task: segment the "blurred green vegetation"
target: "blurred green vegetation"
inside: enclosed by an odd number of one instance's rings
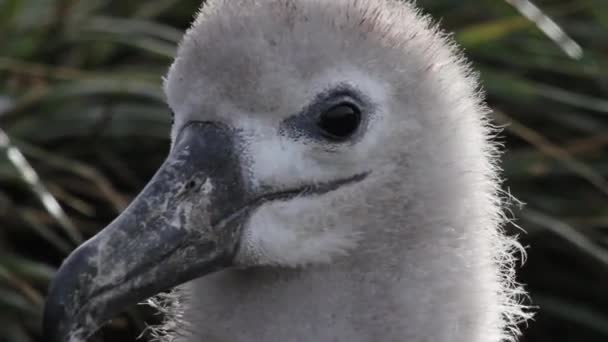
[[[159,87],[183,31],[199,6],[199,0],[159,0],[137,1],[99,0],[0,0],[0,341],[16,342],[39,341],[40,315],[46,288],[55,269],[72,248],[108,223],[143,186],[164,157],[168,147],[169,114]],[[528,247],[529,259],[519,274],[530,290],[533,304],[540,306],[535,320],[527,327],[524,341],[608,341],[608,135],[608,2],[604,0],[547,0],[536,2],[584,47],[584,57],[578,61],[567,57],[555,44],[505,2],[496,0],[419,0],[425,10],[441,20],[444,28],[452,32],[481,72],[490,105],[494,108],[497,122],[506,126],[503,136],[508,151],[504,158],[506,189],[527,205],[514,213],[526,233],[513,229]],[[145,325],[141,317],[152,317],[140,309],[115,320],[102,334],[105,340],[132,341]]]

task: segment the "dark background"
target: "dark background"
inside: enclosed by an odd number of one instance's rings
[[[116,216],[143,186],[164,158],[168,145],[169,116],[159,85],[175,52],[175,46],[199,5],[199,0],[0,0],[0,341],[15,342],[39,341],[40,314],[48,282],[59,263],[83,239],[91,236]],[[524,342],[608,341],[608,108],[608,0],[540,0],[536,3],[584,47],[584,57],[577,61],[566,56],[562,50],[503,0],[420,0],[420,5],[454,35],[481,74],[497,123],[506,125],[502,137],[507,149],[503,165],[507,181],[504,188],[526,204],[523,210],[513,207],[517,222],[526,232],[510,227],[528,248],[528,258],[519,275],[530,291],[532,304],[538,306],[536,318],[525,328]],[[141,318],[157,319],[149,309],[137,308],[115,320],[100,334],[105,341],[133,341],[145,325]],[[47,198],[55,198],[64,210],[57,210]],[[33,170],[38,177],[23,177]]]

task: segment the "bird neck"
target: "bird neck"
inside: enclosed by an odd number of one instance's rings
[[[190,294],[184,316],[193,333],[188,342],[201,341],[368,341],[375,339],[390,341],[499,341],[499,305],[494,286],[496,270],[491,265],[478,262],[475,256],[489,253],[479,248],[484,245],[473,239],[473,235],[460,233],[454,226],[418,226],[407,229],[379,225],[387,231],[369,235],[364,241],[365,246],[330,264],[316,265],[295,269],[273,267],[227,270],[195,281],[188,285]]]

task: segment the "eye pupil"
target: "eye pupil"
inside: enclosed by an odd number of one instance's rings
[[[354,134],[357,130],[361,121],[361,112],[356,106],[349,104],[340,104],[332,108],[320,115],[317,123],[323,135],[327,138],[334,140],[343,140]]]

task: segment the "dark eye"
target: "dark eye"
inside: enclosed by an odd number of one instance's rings
[[[175,120],[175,115],[173,111],[170,111],[171,123],[171,125],[173,125]]]
[[[343,140],[353,135],[359,127],[361,122],[361,112],[358,107],[352,104],[340,104],[331,108],[319,116],[317,123],[318,127],[321,129],[321,133],[327,138],[333,140]]]

